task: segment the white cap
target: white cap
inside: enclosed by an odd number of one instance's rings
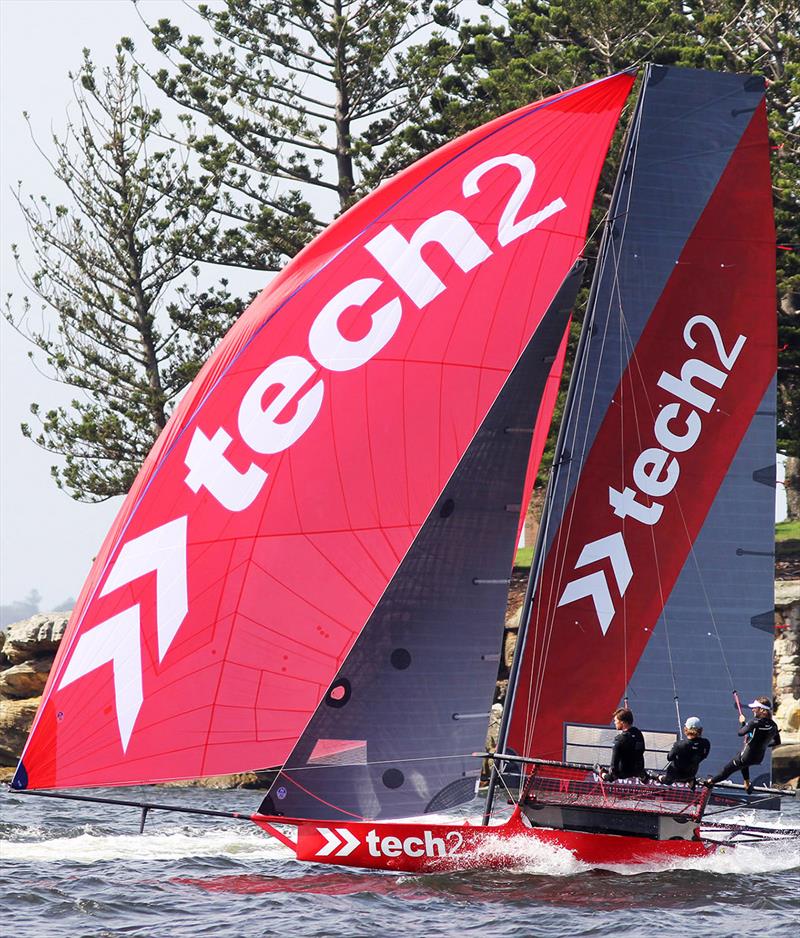
[[[702,724],[699,718],[693,716],[687,718],[684,725],[686,729],[695,729],[697,730],[702,729]]]
[[[767,704],[757,700],[754,700],[746,706],[751,709],[763,709],[771,712],[772,708],[770,704]]]

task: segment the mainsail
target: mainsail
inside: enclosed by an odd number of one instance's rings
[[[547,311],[584,245],[589,212],[601,164],[633,78],[623,73],[529,106],[474,131],[417,163],[354,207],[304,250],[252,304],[197,377],[150,454],[101,549],[70,621],[13,784],[18,788],[116,785],[221,774],[283,763],[433,512],[446,511],[440,497],[528,348],[549,359],[525,374],[534,390],[549,371],[555,347],[549,319],[545,355],[537,337]],[[530,400],[525,427],[530,430],[539,399]]]
[[[648,70],[628,143],[605,241],[563,438],[564,448],[551,485],[541,559],[504,745],[509,752],[590,763],[612,711],[627,699],[642,729],[676,734],[682,716],[699,715],[713,747],[705,766],[714,770],[737,750],[732,692],[770,693],[772,641],[776,327],[774,288],[774,236],[763,80],[656,66]]]

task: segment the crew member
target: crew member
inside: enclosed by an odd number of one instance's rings
[[[690,717],[685,721],[684,728],[685,738],[675,742],[668,754],[668,762],[665,772],[658,777],[659,782],[669,786],[675,782],[681,782],[694,784],[700,763],[708,756],[711,747],[709,740],[702,736],[702,725],[699,717]]]
[[[646,784],[649,780],[644,764],[645,742],[641,731],[633,725],[634,720],[632,712],[625,707],[615,711],[613,715],[614,726],[619,732],[614,740],[610,767],[606,769],[596,765],[596,772],[603,781],[612,782],[619,779],[638,778]]]
[[[748,794],[752,791],[749,770],[751,766],[760,765],[763,761],[767,748],[773,748],[781,744],[779,730],[772,717],[772,705],[768,697],[758,697],[747,706],[754,712],[754,718],[747,723],[743,714],[739,714],[739,721],[742,726],[738,732],[739,736],[746,737],[746,742],[741,752],[725,765],[717,775],[708,778],[704,784],[711,786],[730,777],[735,771],[740,771]]]

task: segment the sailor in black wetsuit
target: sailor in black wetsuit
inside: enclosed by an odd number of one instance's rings
[[[685,721],[684,728],[685,738],[676,741],[668,754],[668,764],[664,773],[658,777],[659,782],[666,785],[670,785],[676,782],[694,783],[701,762],[708,756],[711,747],[709,741],[702,737],[702,724],[698,717],[690,717]]]
[[[633,725],[633,714],[628,708],[617,709],[613,716],[615,728],[620,731],[614,740],[611,764],[608,769],[603,769],[599,766],[595,767],[597,774],[603,781],[612,782],[619,779],[638,778],[645,783],[649,781],[644,764],[645,741],[641,731]]]
[[[750,781],[749,768],[754,765],[760,765],[763,761],[767,748],[773,748],[781,744],[779,730],[772,717],[772,707],[768,697],[758,697],[747,706],[754,712],[754,718],[747,722],[741,713],[739,719],[742,726],[737,735],[746,737],[746,742],[741,752],[725,765],[718,774],[707,779],[705,784],[711,786],[730,777],[736,770],[741,772],[748,795],[753,787]]]

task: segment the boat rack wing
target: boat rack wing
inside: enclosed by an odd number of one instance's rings
[[[526,806],[553,806],[621,812],[643,813],[699,821],[704,813],[711,790],[703,786],[676,785],[666,786],[656,782],[644,783],[638,779],[620,780],[611,783],[603,781],[588,767],[563,764],[535,764],[531,766],[523,792],[522,804]]]

